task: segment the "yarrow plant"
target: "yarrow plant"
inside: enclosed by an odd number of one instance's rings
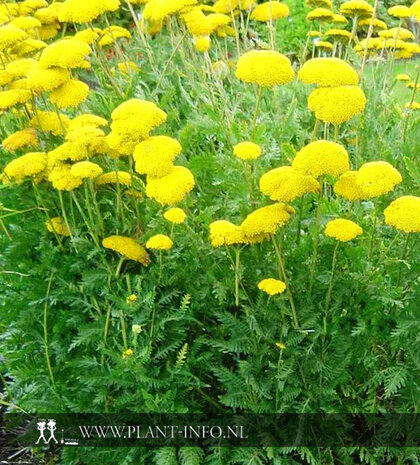
[[[418,387],[417,315],[420,298],[418,283],[418,236],[420,232],[419,107],[420,78],[418,28],[420,2],[347,1],[168,0],[27,0],[0,3],[0,132],[1,149],[0,258],[2,325],[0,352],[1,404],[7,412],[183,413],[415,413]],[[38,462],[77,464],[227,465],[361,463],[370,465],[418,463],[417,448],[329,448],[320,443],[320,449],[297,447],[198,447],[132,448],[115,450],[37,447],[31,452]],[[28,452],[23,448],[6,454],[10,458]]]

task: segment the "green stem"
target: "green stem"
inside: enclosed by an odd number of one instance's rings
[[[115,273],[115,278],[119,278],[122,266],[125,259],[124,257],[121,257],[117,265]]]
[[[262,86],[258,86],[258,90],[257,92],[255,108],[251,128],[251,139],[253,142],[255,138],[256,124],[259,112],[261,100],[262,96],[263,88]]]
[[[317,208],[316,214],[316,218],[314,234],[314,248],[313,252],[312,263],[310,272],[309,287],[309,299],[311,296],[313,286],[316,268],[318,255],[319,237],[321,220],[322,216],[322,206],[323,198],[324,184],[322,180],[320,180],[320,191]]]
[[[279,276],[281,280],[283,280],[286,285],[286,291],[291,308],[293,317],[293,327],[298,330],[299,324],[295,305],[292,293],[290,287],[288,278],[285,269],[284,261],[282,255],[281,244],[277,243],[276,239],[274,235],[272,235],[272,240],[275,250],[278,261],[279,269]]]
[[[235,252],[235,306],[239,308],[239,286],[240,276],[239,272],[240,268],[240,254],[241,250],[239,246],[237,246]]]
[[[337,257],[337,253],[340,243],[338,240],[335,247],[333,255],[331,273],[328,289],[326,297],[325,312],[325,317],[327,317],[327,314],[329,309],[331,298],[333,283],[334,274],[336,265]]]

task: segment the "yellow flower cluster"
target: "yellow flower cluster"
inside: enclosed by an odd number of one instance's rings
[[[385,223],[407,233],[416,232],[420,232],[420,197],[412,196],[404,196],[394,200],[384,211],[385,219]]]
[[[180,224],[184,223],[186,218],[186,214],[183,209],[179,208],[169,208],[163,215],[166,220],[172,223],[176,224]]]
[[[242,223],[241,228],[245,241],[249,243],[259,242],[265,240],[268,236],[276,233],[276,231],[287,223],[295,212],[293,208],[283,203],[277,203],[260,208],[250,213]]]
[[[259,185],[262,193],[270,197],[271,200],[278,201],[289,202],[308,193],[313,193],[319,191],[319,183],[311,176],[303,174],[289,166],[284,166],[269,171],[261,177]]]
[[[347,121],[364,110],[366,103],[366,97],[362,89],[357,86],[338,86],[340,87],[319,88],[314,90],[310,95],[308,99],[308,108],[315,113],[316,118],[322,121],[337,125],[341,124]]]
[[[303,82],[309,84],[315,84],[320,87],[353,86],[357,85],[359,81],[359,77],[357,71],[350,66],[347,62],[338,58],[327,58],[314,58],[306,61],[299,71],[298,74],[298,78]]]
[[[187,194],[194,188],[195,184],[194,177],[190,170],[182,166],[174,166],[167,175],[160,177],[147,176],[146,195],[151,198],[155,199],[159,203],[165,205],[173,205],[182,201]]]
[[[261,156],[262,152],[262,148],[257,144],[250,141],[246,141],[238,144],[233,147],[233,151],[235,156],[240,159],[245,160],[252,160],[256,159]]]
[[[348,154],[345,148],[337,143],[325,140],[318,140],[307,145],[300,150],[296,155],[292,163],[292,167],[297,171],[317,178],[323,175],[328,175],[337,176],[349,170],[349,159]]]
[[[326,224],[325,233],[328,237],[332,237],[341,242],[347,242],[355,238],[363,233],[363,231],[361,227],[352,221],[346,219],[338,218],[340,219],[331,220]]]
[[[105,248],[113,250],[117,252],[127,258],[138,262],[146,266],[150,263],[150,259],[148,254],[144,247],[139,244],[135,239],[128,237],[124,236],[114,235],[115,236],[110,236],[103,239],[102,244]]]
[[[294,72],[290,61],[287,57],[276,51],[270,50],[252,50],[242,55],[237,62],[236,73],[236,77],[240,80],[246,83],[253,83],[265,87],[270,87],[288,83],[292,81],[294,77]]]
[[[60,22],[88,23],[95,19],[102,14],[109,11],[114,11],[118,9],[120,5],[119,0],[66,0],[62,4],[58,18]]]
[[[47,221],[46,224],[47,230],[52,233],[54,233],[58,235],[67,237],[71,235],[70,231],[65,222],[63,218],[59,217],[54,217]]]
[[[197,0],[149,0],[146,5],[143,11],[143,15],[145,19],[154,23],[159,22],[163,20],[168,16],[175,13],[179,12],[186,7],[195,5],[197,2]]]
[[[220,247],[226,245],[242,244],[244,242],[244,238],[240,227],[228,221],[224,220],[217,220],[210,224],[210,241],[213,247]]]
[[[357,175],[357,171],[347,171],[341,175],[339,179],[334,183],[333,189],[336,194],[350,201],[359,200],[363,198],[363,194],[361,188],[357,184],[356,179]]]
[[[9,151],[14,151],[30,146],[34,147],[38,147],[38,139],[36,131],[32,128],[27,128],[22,130],[21,130],[14,133],[2,141],[3,148]]]
[[[274,295],[283,293],[286,289],[286,284],[282,281],[272,278],[268,278],[263,280],[258,283],[258,288],[266,293],[271,296]]]
[[[256,6],[256,8],[252,11],[251,15],[251,19],[263,22],[267,22],[271,20],[275,20],[289,16],[290,12],[289,7],[284,3],[277,1],[267,1]]]
[[[153,236],[146,242],[146,248],[156,250],[170,250],[173,246],[174,244],[170,237],[166,235],[162,234],[158,234]]]
[[[133,156],[137,173],[142,174],[146,174],[155,177],[161,177],[170,173],[173,167],[173,163],[175,159],[182,151],[182,145],[176,140],[166,136],[154,136],[138,144],[135,148]]]
[[[340,7],[340,11],[343,15],[352,16],[359,16],[357,17],[366,16],[372,16],[373,11],[373,7],[367,1],[363,0],[349,0],[342,3]]]
[[[361,166],[357,172],[356,179],[357,186],[362,190],[363,199],[370,199],[387,193],[393,190],[396,185],[402,182],[401,174],[390,164],[384,161],[376,161],[372,162],[368,162]]]
[[[28,177],[34,178],[45,170],[47,163],[47,154],[43,152],[35,152],[33,153],[28,153],[13,160],[8,163],[4,169],[4,172],[6,179],[16,181],[21,181]]]
[[[111,184],[118,184],[129,187],[132,185],[132,178],[130,173],[123,171],[111,171],[113,172],[108,172],[101,175],[95,179],[95,185],[99,187],[100,186]]]
[[[109,146],[123,155],[131,155],[136,145],[148,138],[151,131],[165,122],[167,117],[166,113],[153,103],[145,100],[132,99],[123,103],[114,110],[111,115],[112,120],[111,127],[111,132],[107,137]]]
[[[91,48],[84,42],[74,38],[67,38],[53,43],[44,49],[40,58],[39,63],[42,68],[47,69],[54,67],[58,67],[68,69],[81,68],[85,68],[90,66],[89,62],[86,61],[87,56],[91,53]]]
[[[89,86],[83,82],[78,80],[71,79],[67,81],[51,92],[50,97],[50,101],[55,104],[59,108],[72,108],[77,106],[84,101],[85,101],[89,93]]]
[[[78,177],[82,179],[92,179],[96,178],[102,174],[103,172],[102,168],[98,164],[88,161],[83,161],[74,164],[71,168],[70,172],[72,176]]]

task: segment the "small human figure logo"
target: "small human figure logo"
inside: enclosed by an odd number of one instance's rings
[[[44,421],[44,420],[37,422],[37,428],[39,432],[39,437],[35,444],[39,444],[42,439],[44,443],[44,444],[48,444],[52,439],[57,445],[58,441],[55,437],[55,430],[57,429],[56,422],[54,419],[49,419],[48,422]],[[49,438],[47,439],[45,435],[46,434],[46,430],[48,430],[49,434]]]

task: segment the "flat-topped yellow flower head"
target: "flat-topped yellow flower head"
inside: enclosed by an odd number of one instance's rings
[[[251,19],[263,22],[267,22],[271,20],[275,21],[275,20],[289,16],[290,10],[288,6],[284,3],[277,1],[267,1],[256,6],[252,12],[250,17]]]
[[[272,278],[268,278],[263,280],[258,283],[258,288],[262,291],[266,293],[271,296],[283,293],[286,289],[286,284],[282,281]]]
[[[416,196],[404,196],[394,200],[384,211],[386,225],[387,224],[394,227],[397,229],[407,233],[416,232],[420,232],[420,197]]]
[[[332,141],[322,140],[318,140],[307,145],[300,150],[296,155],[292,163],[292,167],[297,171],[315,178],[324,175],[328,175],[337,176],[343,173],[349,169],[349,157],[345,148],[341,145]]]
[[[228,221],[224,220],[218,220],[211,223],[209,228],[210,230],[210,241],[213,247],[220,247],[225,245],[229,245],[240,244],[244,243],[244,238],[240,227]]]
[[[113,250],[117,252],[127,258],[138,262],[146,266],[150,263],[150,259],[148,254],[145,248],[138,243],[135,239],[124,236],[114,235],[103,239],[102,243],[103,247]]]
[[[369,162],[361,166],[357,172],[356,179],[357,185],[361,190],[363,195],[363,199],[368,199],[380,196],[392,191],[395,187],[397,185],[402,182],[402,177],[398,170],[393,167],[390,163],[383,161],[375,161]]]
[[[173,246],[174,244],[171,238],[166,235],[162,234],[158,234],[153,236],[146,242],[146,247],[147,249],[158,250],[170,250]]]
[[[290,60],[284,55],[276,51],[270,50],[253,50],[244,54],[239,58],[236,69],[236,77],[243,82],[257,84],[264,87],[270,87],[288,83],[292,81],[294,77],[294,72]]]
[[[325,233],[328,237],[332,237],[341,242],[347,242],[356,238],[357,236],[362,234],[363,232],[362,228],[354,222],[346,219],[338,218],[340,219],[331,220],[326,224]]]
[[[330,57],[322,57],[308,60],[301,68],[298,73],[298,78],[303,82],[309,84],[315,84],[321,87],[352,86],[357,85],[359,81],[359,77],[357,71],[353,68],[345,61],[338,58]]]

